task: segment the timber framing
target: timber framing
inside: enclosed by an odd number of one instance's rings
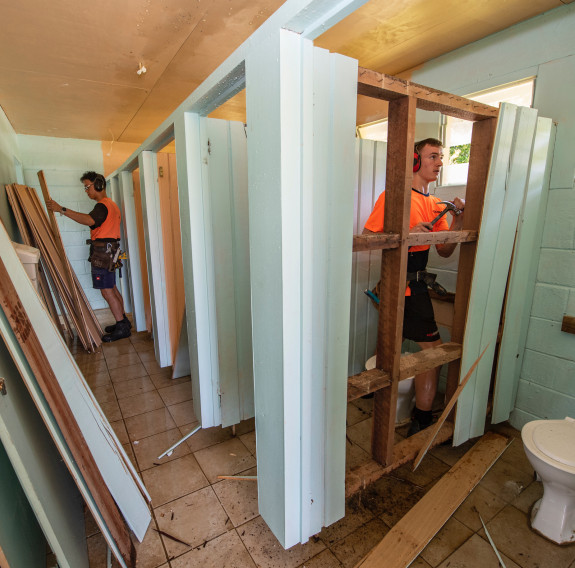
[[[388,102],[388,138],[386,172],[386,202],[384,222],[386,233],[354,235],[353,252],[378,250],[382,252],[379,317],[376,354],[376,369],[355,375],[348,379],[348,401],[371,392],[375,392],[372,438],[372,456],[383,468],[392,467],[397,461],[397,452],[394,448],[394,431],[398,386],[400,380],[450,363],[446,396],[450,400],[459,383],[460,365],[467,312],[482,209],[499,109],[458,96],[363,68],[358,69],[358,94]],[[466,198],[466,213],[462,230],[425,233],[409,233],[412,156],[415,132],[416,109],[439,112],[445,115],[474,122]],[[454,306],[453,342],[405,356],[401,355],[404,302],[407,272],[407,254],[410,246],[444,244],[457,242],[461,245],[457,285]]]

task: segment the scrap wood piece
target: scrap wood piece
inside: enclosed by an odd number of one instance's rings
[[[458,398],[468,382],[473,372],[489,346],[489,342],[482,352],[473,364],[462,381],[446,406],[434,427],[429,429],[428,439],[419,452],[414,462],[413,471],[415,471],[421,462],[442,425],[448,417]]]
[[[218,475],[217,477],[218,479],[227,480],[240,480],[257,481],[257,476],[243,475]]]
[[[480,520],[487,537],[496,555],[501,566],[501,568],[506,568],[506,566],[493,540],[491,536],[483,519],[479,513],[477,510],[477,512]]]
[[[52,412],[64,439],[80,470],[100,513],[111,533],[123,559],[128,566],[133,566],[135,562],[135,550],[124,520],[104,480],[92,453],[84,437],[42,344],[18,294],[3,259],[0,257],[0,305],[30,367]]]
[[[508,446],[508,439],[501,435],[488,432],[443,476],[421,500],[388,532],[384,538],[355,568],[405,568],[415,559],[467,497]]]
[[[346,474],[345,489],[345,497],[348,498],[385,475],[414,459],[422,445],[426,439],[426,431],[420,431],[414,435],[396,444],[393,449],[393,462],[388,466],[383,466],[374,460],[368,462],[351,470]],[[450,439],[453,434],[453,423],[446,423],[441,428],[433,443],[434,445],[438,445]]]

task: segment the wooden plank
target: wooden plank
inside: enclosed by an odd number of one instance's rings
[[[564,316],[562,322],[561,331],[572,334],[575,334],[575,316]]]
[[[539,264],[540,246],[545,220],[545,209],[547,205],[555,128],[551,119],[538,118],[538,122],[528,181],[523,203],[514,250],[506,300],[504,325],[498,355],[493,401],[492,422],[498,423],[508,419],[514,407],[525,350],[525,344],[529,327],[530,311],[526,306],[531,306],[535,288],[536,276]]]
[[[347,498],[353,495],[375,481],[414,459],[426,439],[426,430],[419,432],[408,438],[401,441],[394,446],[394,450],[392,463],[388,466],[384,466],[373,460],[352,469],[346,473],[345,494]],[[453,433],[453,423],[446,423],[441,428],[434,440],[432,445],[436,446],[450,439]]]
[[[415,559],[461,504],[506,449],[508,441],[505,437],[489,432],[435,484],[430,490],[386,535],[382,541],[362,560],[354,568],[405,568]]]
[[[394,430],[400,365],[408,246],[406,240],[409,230],[409,215],[411,199],[411,183],[413,164],[413,152],[416,106],[416,100],[410,96],[389,102],[388,151],[386,182],[386,204],[384,216],[384,230],[400,234],[401,247],[382,252],[381,281],[381,304],[387,308],[380,311],[378,334],[376,367],[389,373],[392,381],[392,387],[376,392],[374,399],[372,451],[374,459],[382,464],[389,464],[393,459]]]
[[[378,369],[372,369],[350,377],[349,376],[348,383],[347,400],[349,402],[370,393],[389,386],[391,382],[389,374]]]
[[[407,241],[409,246],[413,246],[429,244],[432,245],[438,244],[472,242],[477,241],[478,231],[464,230],[466,231],[441,231],[430,233],[409,233]],[[398,247],[400,243],[399,235],[396,233],[379,233],[375,234],[368,234],[354,235],[353,246],[353,251],[355,252],[384,249],[389,249]]]
[[[455,95],[420,85],[404,79],[387,75],[363,68],[359,68],[358,75],[358,94],[388,101],[392,101],[404,96],[413,96],[417,101],[417,108],[430,111],[436,111],[448,116],[473,121],[480,121],[486,119],[498,117],[498,109],[494,107]]]
[[[3,259],[0,258],[0,304],[5,314],[50,407],[66,441],[77,463],[101,513],[116,542],[125,563],[132,567],[135,560],[135,552],[126,526],[118,508],[103,479],[99,469],[70,408],[53,369],[33,326],[19,297]]]
[[[476,122],[473,126],[466,194],[466,209],[463,222],[463,230],[478,231],[481,219],[485,191],[497,125],[497,119],[489,119],[484,121]],[[475,241],[460,244],[456,291],[451,338],[453,342],[462,344],[466,325],[467,313],[477,245]],[[446,399],[449,400],[459,385],[460,367],[460,361],[456,360],[449,365],[446,389]]]

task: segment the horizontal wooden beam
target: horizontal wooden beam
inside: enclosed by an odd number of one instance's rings
[[[561,332],[562,331],[568,333],[575,334],[575,317],[573,316],[564,316],[562,322]]]
[[[407,463],[413,460],[426,442],[428,438],[428,433],[425,429],[414,435],[401,441],[394,446],[393,453],[393,461],[390,465],[385,467],[373,460],[352,469],[346,474],[345,491],[346,498],[350,497],[370,484],[376,481],[385,475]],[[445,442],[450,439],[453,433],[453,423],[447,422],[441,428],[433,442],[432,447]]]
[[[445,343],[436,347],[411,354],[401,356],[400,361],[400,375],[399,380],[404,380],[417,374],[434,368],[457,359],[461,358],[461,345],[454,343]],[[352,401],[383,388],[388,387],[391,383],[390,374],[377,368],[354,375],[348,378],[348,402]]]
[[[430,245],[451,243],[472,242],[476,241],[478,237],[478,231],[465,230],[463,231],[441,231],[430,233],[410,233],[407,239],[408,246]],[[371,234],[354,235],[353,239],[353,252],[359,252],[373,250],[393,249],[398,247],[400,243],[398,233],[377,233]]]
[[[471,121],[478,121],[498,116],[499,109],[476,101],[420,85],[400,78],[387,75],[360,67],[358,73],[358,94],[387,101],[391,101],[404,96],[414,96],[417,101],[417,108],[430,111],[436,111],[448,116]]]
[[[382,388],[387,387],[391,384],[389,373],[383,371],[379,369],[372,369],[350,377],[348,379],[348,402],[359,398]]]

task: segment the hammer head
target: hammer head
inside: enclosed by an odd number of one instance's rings
[[[462,211],[454,205],[454,203],[450,201],[439,201],[441,202],[437,202],[437,204],[443,204],[446,206],[445,211],[452,211],[455,215],[459,215]]]

